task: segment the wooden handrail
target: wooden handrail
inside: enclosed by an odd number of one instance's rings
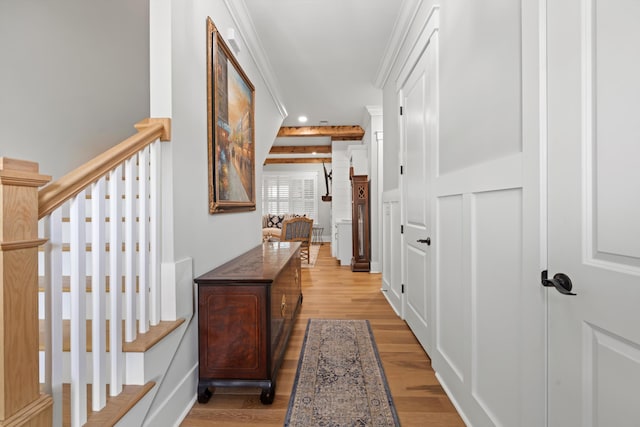
[[[157,139],[168,142],[171,131],[169,118],[147,118],[135,125],[138,132],[110,149],[43,188],[38,192],[38,218],[40,219],[49,214],[121,163]]]

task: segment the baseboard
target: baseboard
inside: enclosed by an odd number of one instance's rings
[[[399,313],[391,302],[388,297],[388,293],[386,290],[382,289],[381,288],[381,292],[387,301],[388,304],[393,310],[400,319],[404,320],[404,319],[401,314],[402,313]]]
[[[370,273],[380,273],[382,272],[381,265],[379,261],[372,261],[370,264]]]
[[[174,427],[180,427],[180,426],[182,422],[187,416],[191,410],[193,406],[197,403],[197,393],[193,393],[193,396],[191,400],[184,410],[183,413],[180,414],[178,419]]]
[[[170,394],[168,394],[161,404],[157,405],[158,409],[147,417],[143,426],[154,426],[165,425],[178,426],[184,420],[196,401],[197,395],[198,363],[196,363],[185,375]]]
[[[449,389],[441,376],[435,371],[435,376],[447,395],[449,399],[452,403],[459,415],[462,419],[466,426],[473,427],[472,423],[470,421],[460,406],[458,402]]]

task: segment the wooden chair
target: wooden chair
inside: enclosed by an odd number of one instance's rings
[[[302,217],[296,217],[284,221],[280,239],[280,241],[301,242],[301,259],[306,259],[308,264],[310,260],[310,256],[309,254],[312,235],[313,219]]]

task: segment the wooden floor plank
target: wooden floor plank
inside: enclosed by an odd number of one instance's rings
[[[217,388],[210,401],[205,404],[196,403],[181,425],[185,427],[224,426],[229,427],[252,426],[270,427],[283,425],[294,380],[308,318],[369,319],[402,427],[451,427],[464,426],[463,422],[437,380],[431,366],[430,360],[404,321],[398,318],[381,293],[381,274],[354,273],[347,267],[341,267],[330,255],[330,245],[324,243],[321,247],[315,268],[302,270],[304,302],[291,335],[282,366],[278,373],[276,395],[272,405],[261,405],[259,398],[259,390]]]

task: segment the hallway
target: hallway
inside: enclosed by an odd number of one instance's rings
[[[348,267],[340,267],[330,255],[330,244],[323,244],[320,250],[315,268],[302,269],[304,299],[301,311],[295,325],[283,363],[278,374],[276,396],[272,405],[266,407],[259,402],[259,389],[217,389],[210,401],[206,404],[196,403],[181,425],[185,427],[220,426],[282,426],[285,416],[308,318],[368,319],[371,324],[386,375],[402,427],[446,427],[465,426],[436,379],[427,356],[405,323],[397,317],[380,292],[380,274],[352,273]]]

